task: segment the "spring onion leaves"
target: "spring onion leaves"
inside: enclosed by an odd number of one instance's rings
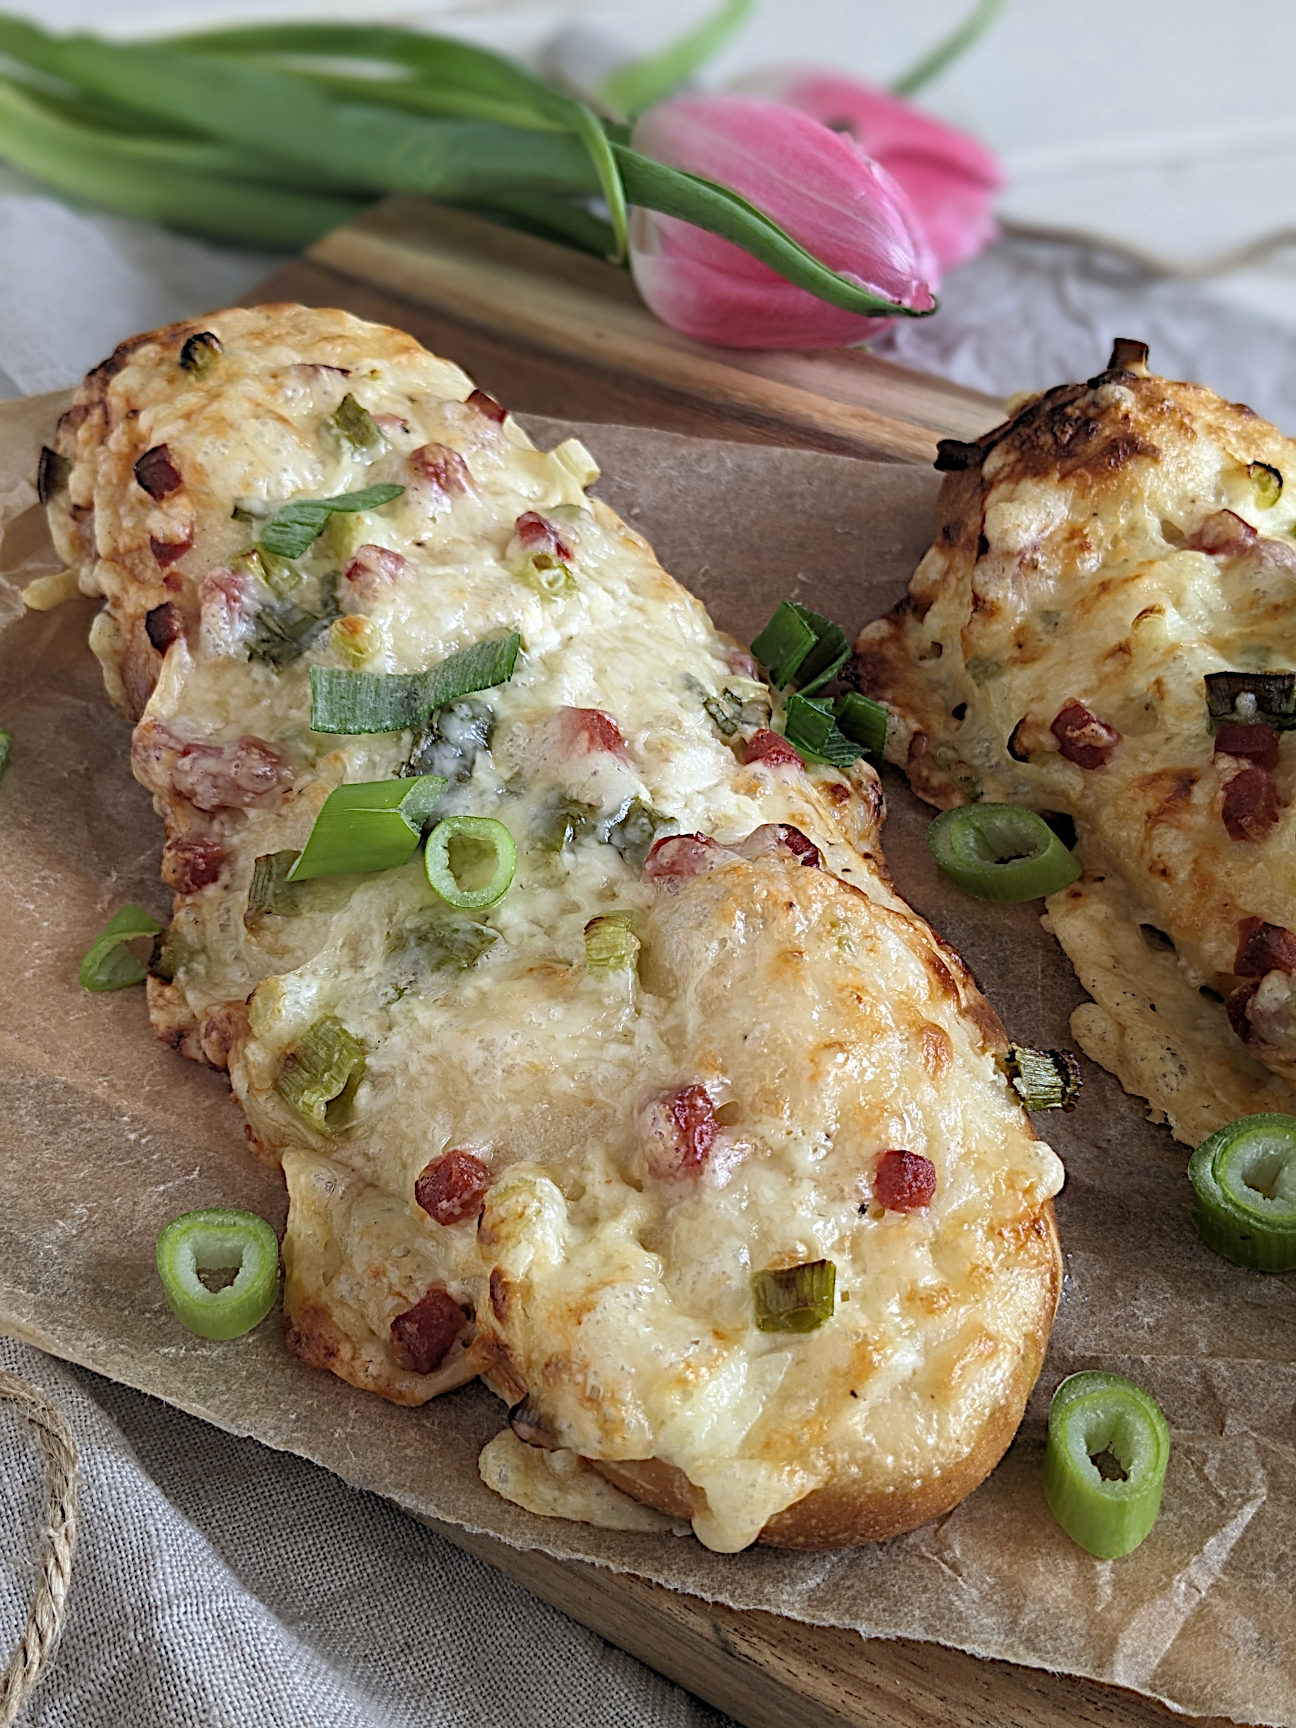
[[[521,640],[516,631],[502,638],[484,640],[452,655],[423,672],[411,674],[385,674],[317,667],[311,667],[312,730],[330,734],[369,734],[420,728],[435,710],[467,694],[505,683],[512,677]]]

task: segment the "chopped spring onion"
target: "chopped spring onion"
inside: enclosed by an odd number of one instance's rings
[[[1158,1404],[1133,1382],[1114,1374],[1087,1370],[1069,1377],[1057,1388],[1050,1406],[1043,1478],[1046,1499],[1058,1523],[1075,1542],[1097,1558],[1112,1559],[1129,1553],[1145,1539],[1158,1515],[1170,1451],[1169,1427]]]
[[[751,645],[752,653],[769,672],[772,684],[781,688],[795,679],[804,694],[809,694],[831,680],[849,657],[849,645],[843,630],[829,619],[811,609],[794,602],[784,601],[779,606],[767,626]]]
[[[1013,1044],[1003,1062],[1010,1081],[1027,1109],[1037,1111],[1060,1108],[1067,1111],[1075,1108],[1082,1083],[1082,1078],[1077,1058],[1069,1051],[1037,1049]]]
[[[376,509],[404,493],[404,486],[384,483],[320,500],[300,500],[289,503],[276,511],[262,530],[258,543],[260,550],[289,559],[302,556],[323,531],[332,515],[336,513],[350,514]]]
[[[585,949],[587,970],[592,973],[602,973],[634,970],[641,944],[634,930],[635,914],[627,912],[614,912],[593,918],[585,926]]]
[[[449,904],[460,910],[479,909],[491,906],[501,899],[511,885],[516,867],[516,847],[507,827],[493,817],[451,816],[438,823],[427,840],[424,861],[428,884]]]
[[[984,803],[945,810],[928,826],[928,847],[941,870],[966,892],[993,902],[1017,902],[1052,894],[1077,879],[1081,873],[1079,864],[1039,814],[1012,804]]]
[[[223,352],[221,341],[213,332],[199,332],[189,337],[182,346],[179,361],[181,368],[198,378],[204,376]]]
[[[183,1213],[164,1228],[157,1241],[156,1264],[166,1297],[177,1319],[193,1333],[212,1340],[226,1340],[243,1335],[263,1320],[275,1302],[279,1287],[279,1245],[274,1231],[264,1219],[238,1209],[208,1208]],[[235,1271],[233,1280],[220,1288],[210,1289],[200,1274]]]
[[[6,730],[0,729],[0,778],[2,778],[7,768],[11,756],[13,741],[12,734]]]
[[[534,831],[533,838],[545,851],[557,853],[594,829],[598,807],[572,798],[562,798],[542,813]]]
[[[414,778],[394,778],[387,781],[343,784],[330,793],[315,822],[303,850],[286,876],[287,883],[297,883],[318,877],[381,871],[402,866],[413,856],[424,824],[448,784],[442,775],[425,775]]]
[[[280,1097],[310,1125],[322,1133],[347,1125],[354,1097],[366,1070],[364,1048],[334,1015],[317,1020],[286,1054],[274,1086]]]
[[[703,703],[704,710],[723,737],[732,737],[738,732],[738,720],[727,711],[721,699],[713,696],[708,696]]]
[[[1266,1113],[1240,1118],[1217,1131],[1199,1146],[1190,1160],[1188,1173],[1195,1191],[1194,1221],[1205,1245],[1237,1264],[1263,1271],[1296,1270],[1296,1116]]]
[[[432,712],[466,694],[510,681],[522,639],[516,631],[506,636],[482,641],[456,652],[423,672],[411,674],[386,674],[317,667],[311,667],[311,729],[328,734],[367,734],[421,728]]]
[[[861,756],[861,747],[843,734],[836,724],[830,702],[825,698],[814,698],[794,693],[787,698],[784,731],[788,741],[804,754],[839,768],[847,767]]]
[[[253,637],[249,651],[252,658],[265,661],[279,668],[296,661],[340,614],[334,594],[325,594],[318,610],[311,610],[288,598],[275,598],[262,605],[255,615]],[[279,573],[267,567],[263,573],[268,584],[275,582],[286,588],[288,583]]]
[[[850,740],[860,745],[865,754],[880,759],[885,753],[889,715],[883,704],[856,692],[850,692],[838,698],[835,707],[835,715],[838,729]]]
[[[673,820],[636,796],[609,816],[599,821],[595,829],[599,841],[610,846],[636,870],[642,868],[658,832]]]
[[[386,442],[371,416],[348,392],[326,423],[342,442],[357,454],[373,453],[383,447]]]
[[[146,968],[125,945],[135,938],[156,936],[163,927],[137,904],[128,904],[115,915],[85,955],[80,965],[80,982],[87,990],[101,992],[119,989],[142,982],[146,976]]]
[[[1278,502],[1283,490],[1283,477],[1280,471],[1272,465],[1257,461],[1248,464],[1247,469],[1248,475],[1251,480],[1256,503],[1263,508],[1270,508]]]
[[[823,1259],[814,1262],[757,1272],[751,1280],[758,1329],[765,1332],[805,1333],[816,1329],[833,1315],[835,1303],[836,1268],[832,1261]]]
[[[290,879],[290,874],[299,856],[297,850],[289,849],[259,856],[255,860],[243,922],[248,929],[256,928],[266,915],[293,916],[300,912],[304,887]]]
[[[766,668],[773,684],[780,689],[790,682],[803,662],[814,648],[818,639],[815,630],[799,608],[790,602],[784,601],[779,605],[769,623],[751,644],[751,651],[759,663]]]
[[[406,927],[397,949],[403,960],[416,960],[430,972],[470,969],[500,936],[491,926],[465,918],[450,919],[438,912],[422,918]]]
[[[1279,730],[1296,729],[1296,672],[1254,672],[1223,671],[1205,675],[1204,679],[1210,723],[1212,732],[1222,721],[1263,722]]]

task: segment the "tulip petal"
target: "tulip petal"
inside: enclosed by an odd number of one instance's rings
[[[891,173],[907,195],[943,272],[976,255],[995,239],[998,231],[990,210],[993,197],[1005,184],[998,158],[982,142],[886,91],[828,71],[795,69],[755,78],[752,84],[764,95],[802,111],[853,140]]]
[[[726,185],[754,203],[825,264],[871,291],[919,311],[932,307],[936,263],[903,191],[886,172],[846,139],[796,111],[742,95],[679,99],[649,110],[635,125],[633,147],[660,162]],[[699,339],[736,346],[827,346],[857,341],[880,327],[881,320],[834,308],[788,282],[738,248],[687,223],[640,210],[631,227],[631,263],[645,301],[665,321]]]

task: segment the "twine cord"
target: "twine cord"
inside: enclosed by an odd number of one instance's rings
[[[15,1404],[33,1428],[44,1458],[45,1501],[37,1555],[36,1579],[26,1623],[18,1643],[0,1674],[0,1728],[11,1727],[53,1656],[62,1629],[76,1535],[77,1505],[77,1452],[61,1413],[43,1394],[8,1372],[0,1369],[0,1403]]]

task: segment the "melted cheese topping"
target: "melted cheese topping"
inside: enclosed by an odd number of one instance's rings
[[[594,469],[578,445],[545,454],[468,402],[469,380],[405,339],[346,318],[279,308],[212,318],[224,352],[200,382],[179,371],[171,332],[134,354],[64,437],[75,460],[61,537],[72,552],[92,506],[99,558],[82,560],[82,582],[109,597],[100,647],[127,692],[140,619],[169,595],[188,612],[186,631],[167,648],[137,731],[136,762],[176,837],[197,831],[223,847],[219,879],[176,898],[172,983],[153,987],[163,1033],[227,1052],[232,1084],[262,1147],[281,1159],[291,1198],[285,1299],[290,1338],[307,1359],[411,1404],[481,1371],[528,1406],[557,1446],[587,1458],[670,1463],[693,1485],[697,1534],[721,1550],[743,1547],[782,1509],[845,1479],[878,1496],[938,1479],[968,1456],[1006,1402],[1019,1409],[1051,1317],[1057,1269],[1046,1204],[1063,1179],[998,1068],[995,1026],[960,962],[893,893],[876,847],[881,801],[873,772],[743,766],[736,749],[770,704],[697,603],[660,570],[644,542],[583,491]],[[405,486],[396,503],[335,522],[299,563],[299,594],[318,603],[357,546],[384,546],[406,563],[349,596],[372,671],[417,672],[483,637],[516,627],[523,644],[514,679],[473,699],[490,707],[490,745],[447,760],[463,769],[436,811],[498,818],[519,847],[513,888],[467,932],[427,885],[419,860],[382,874],[311,884],[294,914],[244,919],[255,858],[302,845],[330,788],[398,773],[415,743],[407,733],[339,739],[311,732],[308,667],[350,664],[337,628],[282,667],[256,656],[257,618],[211,604],[213,584],[252,544],[247,512],[387,481]],[[174,782],[176,745],[230,746],[251,733],[285,752],[292,784],[271,807],[196,809]],[[824,869],[785,855],[715,854],[713,868],[677,882],[645,881],[638,847],[617,825],[629,807],[657,828],[738,842],[765,823],[794,824],[823,852]],[[348,1119],[319,1128],[296,1112],[277,1085],[304,1033],[330,1015],[364,1048],[366,1066]],[[836,1312],[812,1334],[759,1330],[752,1273],[824,1258],[837,1264]],[[697,1168],[660,1169],[645,1121],[652,1098],[703,1086],[716,1114],[716,1141]],[[481,1217],[440,1225],[414,1199],[418,1176],[450,1150],[471,1152],[492,1178]],[[436,1288],[474,1317],[446,1359],[424,1374],[393,1348],[392,1324]],[[937,1168],[936,1200],[920,1213],[887,1212],[872,1196],[877,1159],[892,1147],[925,1154]],[[519,567],[514,524],[530,510],[554,524],[569,552],[570,582],[541,592]],[[613,909],[637,915],[638,969],[588,970],[585,925]],[[184,485],[160,505],[131,480],[140,452],[164,443]],[[344,392],[376,418],[382,443],[358,455],[328,429]],[[451,494],[422,480],[410,454],[432,443],[460,456],[470,483]],[[574,747],[564,709],[611,715],[625,751]],[[727,689],[746,702],[742,731],[727,737],[707,712]],[[178,527],[195,543],[161,570],[147,543]]]

